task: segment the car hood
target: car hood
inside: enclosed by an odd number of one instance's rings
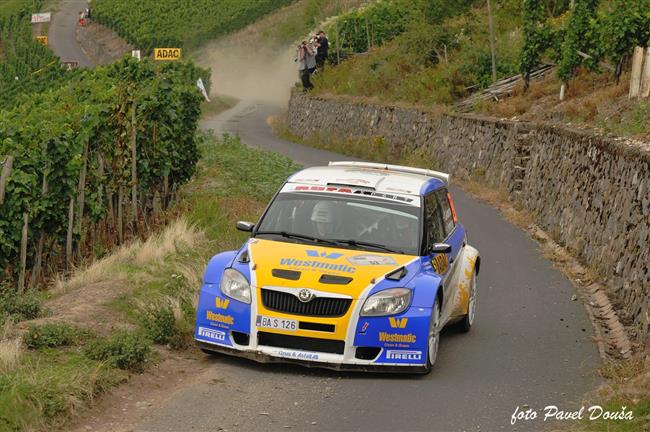
[[[385,275],[420,258],[410,255],[383,253],[283,242],[255,238],[250,240],[248,246],[251,263],[251,284],[256,287],[275,286],[291,288],[307,288],[315,290],[347,295],[355,299],[359,298],[368,286],[377,282]]]

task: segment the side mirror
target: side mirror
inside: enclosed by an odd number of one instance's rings
[[[236,228],[241,231],[248,232],[252,232],[255,226],[255,224],[250,222],[242,221],[238,221],[236,224]]]
[[[435,254],[442,253],[447,254],[451,252],[452,251],[452,247],[448,244],[444,243],[437,243],[433,244],[429,251],[430,254]]]

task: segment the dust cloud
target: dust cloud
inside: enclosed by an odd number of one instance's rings
[[[216,41],[203,48],[196,59],[197,63],[204,67],[210,67],[212,71],[211,84],[211,96],[227,95],[243,101],[268,103],[275,105],[284,105],[288,101],[291,88],[298,79],[298,66],[294,61],[296,48],[287,46],[280,47],[264,46],[263,39],[259,44],[251,41],[241,42],[225,39],[220,41]]]

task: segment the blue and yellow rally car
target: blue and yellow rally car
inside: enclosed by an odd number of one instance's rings
[[[428,373],[436,361],[440,329],[454,321],[467,332],[474,322],[480,256],[477,250],[469,245],[464,227],[459,223],[448,189],[449,175],[435,171],[391,165],[360,162],[330,162],[329,166],[308,168],[293,174],[272,200],[258,223],[237,222],[238,229],[251,232],[251,237],[239,250],[220,253],[211,259],[206,270],[198,304],[195,337],[201,350],[247,357],[262,362],[282,361],[341,370],[347,369]]]

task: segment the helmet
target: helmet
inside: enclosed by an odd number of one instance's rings
[[[312,213],[311,219],[313,222],[334,223],[334,214],[333,203],[326,201],[319,201],[314,205]]]
[[[314,205],[311,217],[312,222],[314,222],[318,235],[330,235],[334,233],[335,212],[334,203],[327,201],[320,201]]]

